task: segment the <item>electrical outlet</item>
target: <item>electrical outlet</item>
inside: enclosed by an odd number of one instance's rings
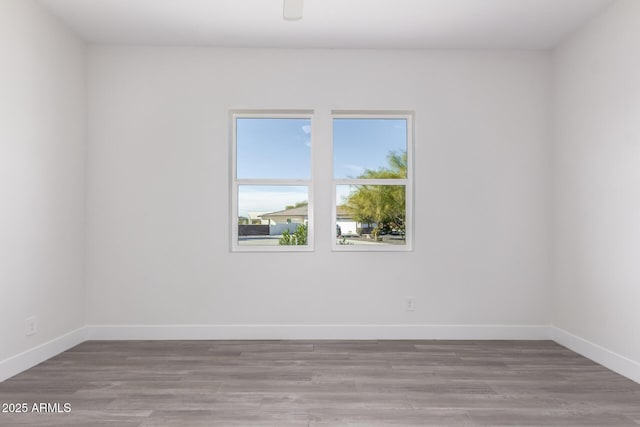
[[[405,311],[415,311],[415,301],[414,297],[408,296],[410,297],[406,297],[405,302]]]
[[[37,316],[33,316],[26,319],[25,334],[28,336],[33,335],[37,333]]]

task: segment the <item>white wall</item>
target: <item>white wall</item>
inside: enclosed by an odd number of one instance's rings
[[[640,80],[640,1],[620,0],[558,48],[551,59],[546,52],[379,51],[152,48],[91,48],[89,60],[90,119],[89,179],[85,189],[85,47],[30,0],[0,1],[0,367],[0,379],[64,349],[59,342],[86,324],[98,325],[276,325],[545,325],[551,322],[562,330],[560,341],[621,363],[619,370],[640,379],[639,311],[640,247]],[[316,109],[316,253],[286,254],[233,254],[228,252],[228,110],[236,108]],[[327,133],[330,109],[414,110],[416,114],[415,251],[408,253],[330,253],[330,137]],[[38,316],[38,334],[28,337],[23,333],[27,316]],[[88,294],[85,299],[85,201],[88,209],[87,264]],[[416,312],[403,311],[404,296],[416,297]]]
[[[89,53],[90,133],[88,160],[88,323],[93,325],[244,324],[480,324],[528,325],[549,324],[551,214],[549,109],[552,70],[547,52],[386,51],[286,50],[94,47]],[[229,253],[229,168],[228,111],[235,108],[315,109],[316,113],[315,162],[316,179],[316,251],[312,253]],[[330,214],[330,136],[327,132],[330,109],[415,110],[415,250],[410,253],[332,253]],[[403,311],[404,297],[416,297],[416,312]]]
[[[0,5],[0,342],[0,381],[3,376],[6,359],[84,326],[84,226],[85,106],[85,50],[82,44],[30,0],[1,0]],[[34,314],[38,320],[38,334],[25,337],[25,320]]]
[[[620,0],[559,47],[555,53],[556,131],[555,154],[555,272],[553,321],[555,325],[585,340],[636,361],[635,376],[640,377],[640,253],[640,2],[636,0]]]

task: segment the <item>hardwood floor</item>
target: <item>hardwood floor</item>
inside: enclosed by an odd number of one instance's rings
[[[27,403],[29,413],[0,413],[0,426],[161,426],[270,425],[274,426],[483,425],[524,425],[627,426],[640,424],[640,385],[614,373],[550,341],[92,341],[86,342],[0,384],[0,403]],[[59,403],[61,413],[31,413],[34,403]],[[64,403],[71,404],[71,412],[64,413]]]

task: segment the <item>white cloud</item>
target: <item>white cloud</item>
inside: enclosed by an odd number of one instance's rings
[[[311,132],[311,126],[309,125],[302,125],[301,128],[305,135],[303,139],[304,146],[311,147],[311,140],[310,136]]]

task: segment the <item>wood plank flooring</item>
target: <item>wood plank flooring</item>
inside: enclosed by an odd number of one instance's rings
[[[71,403],[70,413],[0,413],[0,426],[219,426],[364,426],[509,425],[640,426],[640,385],[550,341],[88,341],[0,384],[0,403],[27,403],[30,411],[34,403]]]

